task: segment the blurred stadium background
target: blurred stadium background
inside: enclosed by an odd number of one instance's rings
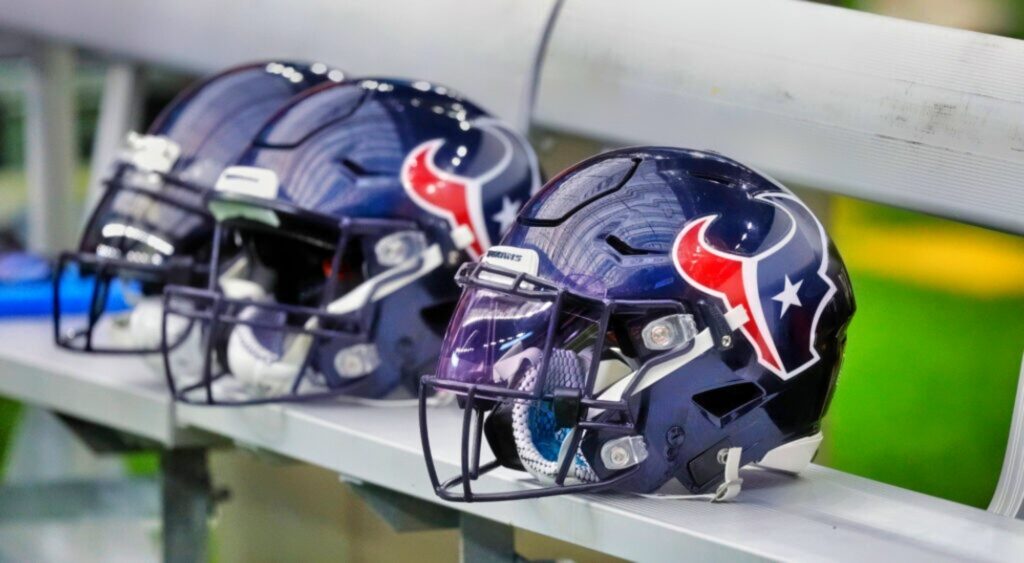
[[[825,220],[850,269],[859,310],[849,334],[849,347],[839,386],[826,425],[826,444],[817,462],[849,472],[978,507],[986,507],[992,495],[1003,455],[1024,342],[1024,239],[932,217],[835,196],[824,203]],[[22,153],[24,119],[20,88],[25,70],[19,60],[0,60],[0,246],[23,236],[26,198]],[[831,3],[900,17],[1024,38],[1024,0],[840,0]],[[84,56],[77,69],[77,208],[83,210],[89,161],[102,81],[102,68]],[[534,137],[550,174],[601,146],[597,143],[539,130]],[[153,68],[146,77],[145,123],[191,77]],[[0,398],[0,470],[19,419],[19,405]],[[135,474],[152,474],[156,468],[155,457],[143,454],[127,457],[128,468]]]

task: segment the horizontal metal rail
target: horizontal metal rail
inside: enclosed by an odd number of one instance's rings
[[[625,143],[656,143],[715,150],[764,169],[782,179],[827,191],[912,209],[1016,233],[1024,233],[1024,41],[911,22],[807,2],[787,0],[654,0],[626,5],[618,0],[571,0],[566,3],[553,33],[542,77],[536,117],[543,125]]]

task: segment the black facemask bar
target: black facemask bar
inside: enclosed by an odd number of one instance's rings
[[[260,200],[234,194],[217,194],[212,197],[222,201],[243,202],[248,206],[278,213],[309,226],[336,233],[333,242],[322,239],[332,250],[326,281],[320,294],[318,305],[309,306],[261,300],[227,297],[219,286],[219,274],[225,271],[217,252],[236,219],[215,224],[213,253],[210,262],[206,289],[169,285],[164,292],[161,348],[169,387],[176,400],[193,404],[216,405],[242,405],[315,400],[335,396],[345,391],[345,387],[329,381],[323,391],[299,393],[300,385],[315,375],[312,365],[317,348],[327,342],[348,345],[371,342],[376,320],[373,292],[369,293],[361,306],[347,313],[333,314],[326,309],[337,296],[340,280],[332,273],[341,272],[345,251],[353,242],[365,237],[377,238],[396,232],[422,231],[415,222],[402,220],[345,217],[339,220],[307,212],[283,202]],[[230,332],[240,327],[269,330],[312,339],[297,370],[287,395],[219,397],[215,386],[220,379],[233,377],[221,352]],[[173,341],[181,339],[181,329],[172,333],[167,326],[170,316],[183,318],[188,324],[187,330],[201,330],[202,365],[198,374],[188,374],[191,382],[182,386],[172,364]],[[238,312],[246,309],[272,312],[304,320],[307,324],[269,323],[252,318],[242,318]],[[382,274],[374,290],[407,272],[403,271]],[[273,228],[242,219],[236,226],[258,230]],[[310,319],[315,319],[313,326],[309,326]]]
[[[594,386],[611,319],[616,313],[661,310],[683,313],[686,309],[678,302],[669,300],[643,301],[607,299],[599,300],[576,294],[550,281],[483,262],[463,264],[455,279],[464,288],[479,288],[527,299],[545,300],[553,303],[553,311],[549,318],[538,382],[530,392],[496,385],[453,381],[435,376],[425,376],[421,379],[419,413],[421,440],[428,473],[437,495],[446,500],[460,502],[499,501],[537,498],[561,494],[588,492],[611,489],[638,473],[639,465],[619,471],[607,478],[594,482],[566,484],[566,479],[586,431],[599,431],[624,435],[636,434],[637,424],[625,398],[612,401],[594,398]],[[561,460],[552,486],[524,490],[493,492],[477,492],[473,490],[473,481],[501,466],[499,459],[480,465],[484,415],[496,401],[550,401],[558,411],[557,401],[572,401],[568,409],[577,413],[566,456]],[[582,393],[570,398],[547,394],[545,383],[560,310],[568,301],[583,301],[599,310],[598,336]],[[460,473],[442,482],[438,475],[430,444],[427,401],[432,391],[443,390],[455,393],[463,410],[461,442]],[[620,414],[624,420],[621,424],[587,419],[590,408]],[[641,378],[635,377],[621,397],[628,397]]]
[[[108,298],[117,279],[135,282],[157,291],[166,284],[193,285],[204,282],[209,274],[206,261],[197,261],[191,256],[169,256],[159,263],[137,261],[124,257],[126,248],[135,242],[125,239],[117,249],[122,257],[104,256],[94,251],[63,252],[59,257],[54,274],[53,293],[53,321],[55,342],[59,347],[74,351],[109,354],[153,354],[161,352],[161,346],[144,347],[114,346],[97,342],[96,329],[103,315],[107,313]],[[87,231],[98,227],[103,215],[109,212],[108,202],[120,194],[127,193],[151,200],[155,204],[165,205],[196,219],[208,229],[213,230],[213,218],[201,202],[208,188],[181,180],[169,174],[139,171],[129,163],[120,163],[110,178],[104,181],[106,191],[103,199],[95,208],[88,223]],[[66,329],[62,292],[62,279],[70,272],[92,277],[92,287],[83,325],[73,329]],[[158,186],[144,188],[124,182],[125,176],[132,173],[154,174],[161,183],[174,186],[195,197],[196,202],[190,202],[161,191]],[[145,227],[144,222],[126,218],[131,225]]]

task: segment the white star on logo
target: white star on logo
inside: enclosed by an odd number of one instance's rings
[[[798,292],[804,280],[799,281],[795,284],[793,284],[787,274],[785,278],[785,287],[780,293],[772,297],[773,300],[782,303],[782,309],[780,313],[780,318],[785,315],[790,305],[799,307],[802,306],[798,296]]]
[[[502,207],[500,211],[492,216],[492,219],[499,224],[499,233],[504,234],[515,221],[520,205],[517,201],[514,201],[505,196],[502,201]]]

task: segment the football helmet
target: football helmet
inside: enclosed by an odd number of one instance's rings
[[[540,185],[536,156],[523,137],[471,102],[435,84],[386,79],[367,79],[321,87],[291,102],[267,124],[237,163],[224,171],[207,200],[216,221],[214,252],[232,248],[230,258],[212,255],[209,282],[203,289],[169,285],[164,294],[164,348],[169,386],[179,401],[208,404],[243,404],[310,399],[342,395],[357,400],[395,399],[403,389],[414,405],[418,378],[435,364],[443,332],[460,291],[452,280],[459,263],[480,256],[513,220],[518,209]],[[190,370],[178,369],[176,342],[188,331],[203,335],[203,363]]]
[[[422,378],[422,397],[437,389],[455,392],[463,411],[458,474],[441,481],[431,450],[431,426],[426,409],[420,408],[421,435],[429,474],[439,497],[459,501],[509,500],[599,489],[648,494],[675,478],[691,493],[722,501],[739,492],[738,468],[750,462],[796,472],[809,462],[820,442],[820,424],[836,382],[854,304],[853,293],[842,259],[814,214],[791,192],[767,176],[717,153],[671,148],[647,147],[612,151],[586,160],[555,177],[524,207],[512,229],[479,262],[463,265],[456,279],[464,290],[444,339],[435,375]],[[481,475],[500,467],[521,471],[532,484],[504,491],[476,482]]]
[[[54,331],[56,344],[72,350],[113,353],[157,353],[160,349],[160,299],[162,287],[169,282],[188,284],[205,282],[213,221],[202,200],[226,166],[234,162],[263,124],[287,99],[319,83],[344,80],[342,72],[320,63],[310,65],[288,62],[261,62],[234,67],[206,79],[180,94],[165,108],[145,134],[129,133],[124,151],[112,165],[104,193],[88,220],[77,251],[60,255],[54,291]],[[84,317],[63,315],[62,282],[65,278],[81,283],[74,271],[92,284],[91,302]],[[131,311],[108,315],[108,299],[121,288],[134,295]]]

